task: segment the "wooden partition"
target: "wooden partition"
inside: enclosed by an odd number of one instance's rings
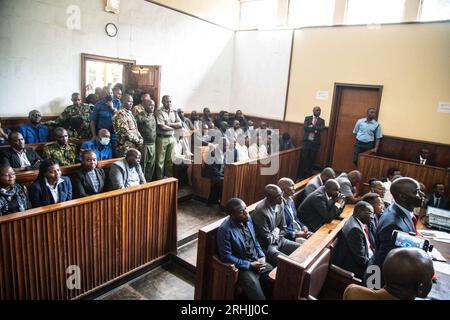
[[[305,271],[313,265],[316,261],[326,250],[330,250],[330,247],[337,237],[345,223],[353,212],[353,205],[347,205],[341,215],[341,219],[335,219],[331,222],[322,226],[305,242],[290,255],[285,259],[279,259],[278,263],[278,267],[273,270],[270,274],[270,278],[275,281],[273,299],[294,300],[308,297],[302,297],[304,281]]]
[[[288,177],[295,180],[297,172],[301,148],[296,148],[272,154],[265,158],[262,158],[257,161],[244,161],[225,165],[223,190],[222,197],[222,204],[226,203],[231,197],[238,197],[247,203],[254,203],[264,197],[264,188],[268,183],[276,184],[281,177]],[[274,174],[266,175],[261,174],[263,168],[269,168],[271,164],[275,166],[278,162],[278,167]]]
[[[224,218],[200,229],[198,235],[197,263],[195,291],[195,299],[198,300],[210,299],[231,300],[235,298],[235,286],[237,282],[238,269],[232,264],[228,263],[224,263],[219,260],[217,252],[216,237],[218,229],[222,223],[227,218]],[[294,199],[300,199],[305,187],[312,177],[295,184],[295,191]],[[261,200],[247,207],[247,211],[252,214],[258,204]]]
[[[385,177],[388,169],[392,167],[395,167],[400,169],[402,176],[406,176],[411,177],[424,184],[427,188],[427,192],[431,192],[433,184],[437,182],[443,183],[447,186],[446,190],[448,195],[450,195],[450,171],[443,168],[431,166],[422,165],[410,162],[373,155],[363,153],[359,155],[358,162],[358,169],[362,174],[363,182],[367,182],[371,178],[378,178]]]
[[[131,273],[176,250],[177,179],[170,178],[155,182],[61,203],[0,217],[0,299],[70,299],[79,297],[112,281]],[[66,282],[73,271],[67,272],[69,266],[79,266],[80,289],[68,289]]]
[[[28,187],[36,180],[38,176],[39,170],[31,170],[29,171],[24,171],[16,173],[16,182],[27,187]],[[62,166],[61,171],[62,175],[67,176],[71,176],[76,170],[80,169],[81,163],[68,166]],[[98,161],[98,167],[108,171],[111,165],[115,162],[124,158],[115,158],[113,159]]]

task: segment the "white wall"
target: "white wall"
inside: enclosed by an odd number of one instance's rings
[[[161,94],[171,94],[174,107],[182,107],[188,110],[209,106],[213,110],[220,110],[223,105],[228,105],[230,98],[234,42],[234,33],[227,30],[142,0],[133,0],[121,1],[120,14],[116,15],[104,11],[105,0],[41,0],[37,1],[17,0],[0,0],[0,91],[1,97],[0,116],[24,116],[33,108],[38,108],[46,115],[58,114],[70,101],[70,93],[80,90],[80,52],[137,60],[138,64],[162,65],[162,87]],[[81,30],[69,30],[65,24],[69,16],[66,11],[70,5],[78,5],[81,10]],[[117,37],[111,38],[105,34],[104,28],[107,22],[115,23],[119,30]]]
[[[292,36],[292,30],[282,30],[278,31],[259,31],[237,32],[235,38],[235,47],[231,99],[231,111],[241,109],[248,114],[276,119],[283,119],[288,78]]]

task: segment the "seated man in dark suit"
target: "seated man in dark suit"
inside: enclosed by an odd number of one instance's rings
[[[416,233],[416,218],[413,212],[414,208],[420,207],[424,199],[424,195],[420,190],[420,186],[418,182],[411,178],[403,177],[395,180],[390,187],[391,192],[394,198],[395,202],[385,210],[379,220],[377,231],[377,238],[378,244],[377,249],[374,255],[371,259],[370,264],[378,265],[380,269],[387,255],[394,247],[394,243],[392,240],[392,234],[394,230],[396,230],[408,233]]]
[[[362,197],[362,201],[368,202],[373,207],[374,211],[374,215],[372,221],[368,227],[369,231],[369,238],[372,249],[376,251],[377,245],[377,229],[379,220],[385,209],[384,204],[380,196],[376,193],[367,193]]]
[[[434,273],[433,263],[431,257],[422,249],[412,247],[410,248],[397,248],[390,251],[385,260],[383,266],[385,282],[384,287],[379,290],[375,290],[353,284],[349,285],[346,289],[343,296],[343,300],[413,300],[417,297],[425,299],[432,288],[432,280]]]
[[[323,225],[330,222],[340,215],[345,204],[345,198],[339,191],[340,187],[338,182],[334,179],[330,179],[321,187],[316,190],[305,199],[298,209],[298,214],[300,221],[306,225],[310,231],[315,232]]]
[[[273,268],[270,264],[265,262],[265,256],[261,247],[256,238],[252,221],[246,209],[246,204],[240,199],[236,198],[232,198],[225,204],[225,209],[229,215],[222,223],[217,232],[217,246],[220,259],[224,262],[232,263],[239,269],[238,284],[243,290],[248,298],[252,300],[263,300],[270,297],[270,282],[268,276],[270,272]]]
[[[17,132],[12,132],[9,136],[9,143],[11,147],[7,149],[3,152],[3,156],[5,159],[5,163],[10,165],[15,171],[33,170],[39,168],[40,163],[42,159],[33,149],[25,147],[25,142],[23,137],[21,133]]]
[[[333,263],[338,266],[344,269],[354,273],[357,278],[362,279],[365,270],[368,262],[373,253],[369,240],[368,226],[371,222],[374,211],[373,207],[368,203],[364,201],[360,201],[355,205],[352,216],[347,221],[343,227],[339,236],[339,240],[336,251],[333,255]]]
[[[421,147],[418,154],[416,155],[411,158],[411,162],[417,163],[423,165],[435,166],[434,161],[432,155],[429,149],[425,147]]]
[[[101,193],[103,191],[105,184],[105,174],[103,169],[97,167],[97,158],[96,153],[92,150],[86,150],[82,152],[82,160],[80,169],[75,172],[72,179],[73,190],[74,198],[81,198],[90,195]]]
[[[336,175],[335,176],[335,172],[331,167],[327,167],[322,170],[322,171],[320,175],[318,175],[309,181],[305,188],[305,196],[307,196],[321,186],[322,186],[330,179],[335,179]]]
[[[431,194],[427,195],[427,207],[430,206],[442,209],[449,210],[450,210],[450,203],[449,199],[445,195],[445,187],[443,183],[434,183],[432,191],[434,192]]]
[[[295,192],[293,179],[287,178],[283,178],[278,181],[278,185],[281,189],[283,193],[283,203],[282,203],[286,224],[287,231],[285,236],[287,239],[301,243],[307,238],[309,238],[312,234],[304,224],[298,218],[295,204],[292,198]]]
[[[282,195],[282,191],[277,185],[269,184],[264,188],[265,198],[262,202],[258,204],[252,216],[254,222],[257,238],[266,253],[268,262],[275,266],[277,265],[277,256],[280,254],[289,255],[299,247],[299,243],[286,239],[287,230],[283,207],[281,205],[283,200]]]

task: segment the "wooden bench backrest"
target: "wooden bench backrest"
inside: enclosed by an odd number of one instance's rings
[[[177,179],[170,178],[141,185],[33,209],[23,212],[0,217],[0,300],[11,299],[67,299],[78,298],[110,282],[135,271],[169,254],[176,252],[176,242]],[[69,289],[66,284],[67,278],[74,273],[68,266],[79,266],[80,289]]]
[[[425,185],[428,193],[431,193],[433,184],[439,182],[447,186],[446,191],[448,196],[450,196],[450,171],[443,168],[431,166],[422,165],[410,162],[367,154],[360,154],[358,161],[358,169],[361,173],[363,178],[361,182],[366,182],[371,178],[376,178],[385,177],[388,169],[392,167],[400,169],[402,176],[414,178]]]
[[[318,289],[323,282],[326,276],[321,268],[326,263],[330,264],[331,259],[331,247],[341,230],[347,220],[351,216],[353,209],[353,205],[347,205],[341,215],[342,220],[336,219],[320,228],[305,242],[288,257],[279,258],[278,267],[271,272],[270,277],[275,281],[273,299],[289,299],[294,300],[302,298],[306,298],[310,295],[316,295]],[[305,280],[305,275],[311,278]],[[326,254],[328,249],[330,252]],[[310,289],[314,289],[311,293]],[[307,296],[304,295],[308,292]]]
[[[230,264],[218,263],[218,257],[216,239],[218,229],[222,223],[226,218],[222,219],[200,229],[198,235],[197,264],[196,276],[195,297],[196,300],[211,299],[234,299],[234,286],[237,280],[237,269],[233,269]],[[299,193],[313,177],[311,177],[296,184],[295,189]],[[263,200],[261,200],[247,207],[247,211],[252,215],[257,205]]]

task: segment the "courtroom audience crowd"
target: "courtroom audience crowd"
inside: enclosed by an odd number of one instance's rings
[[[233,263],[239,270],[238,282],[249,299],[266,299],[271,297],[271,284],[267,275],[278,263],[278,256],[289,256],[323,226],[340,217],[346,205],[354,205],[353,211],[340,232],[332,261],[337,266],[352,273],[366,285],[368,267],[376,264],[383,272],[383,288],[377,291],[356,285],[349,286],[344,295],[344,299],[409,299],[426,296],[430,290],[433,266],[422,250],[396,249],[392,241],[392,230],[416,234],[417,217],[421,208],[434,207],[449,210],[450,204],[443,182],[435,183],[430,193],[425,196],[424,186],[414,179],[403,177],[397,168],[390,168],[385,177],[375,177],[367,182],[367,194],[358,189],[363,183],[361,172],[355,170],[338,174],[329,166],[315,176],[313,164],[320,145],[320,135],[325,125],[319,106],[313,109],[313,116],[306,117],[304,125],[305,130],[297,177],[282,177],[277,183],[264,186],[264,196],[250,216],[247,210],[247,204],[239,198],[232,198],[226,203],[220,203],[226,164],[264,158],[276,152],[295,148],[288,132],[280,134],[262,120],[258,127],[238,109],[234,115],[227,111],[220,111],[215,118],[208,107],[185,116],[183,109],[174,109],[169,95],[162,96],[162,106],[158,109],[150,93],[122,92],[122,85],[106,87],[89,95],[83,104],[80,93],[71,94],[72,105],[66,107],[57,119],[44,122],[38,109],[30,111],[27,124],[23,124],[15,132],[0,126],[0,144],[10,145],[2,149],[0,171],[0,216],[120,189],[136,186],[152,181],[174,176],[174,165],[187,172],[187,182],[192,185],[193,148],[202,146],[207,149],[201,175],[212,182],[208,204],[220,204],[229,215],[220,226],[217,235],[217,247],[220,259],[224,262]],[[380,126],[374,119],[376,110],[369,108],[367,119],[358,120],[354,133],[357,138],[353,159],[356,164],[359,152],[376,149],[382,136]],[[38,170],[37,179],[27,188],[16,182],[16,175],[29,170]],[[423,148],[412,161],[425,165],[433,165],[433,159],[428,149]],[[295,199],[295,182],[310,177],[302,199]],[[79,168],[68,177],[63,175],[64,167],[80,163]],[[115,159],[107,171],[99,167],[99,161]],[[40,155],[30,146],[37,143],[46,143]],[[373,136],[369,137],[367,128],[371,128]]]

